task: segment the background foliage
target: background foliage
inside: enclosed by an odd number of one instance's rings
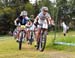
[[[20,13],[20,12],[24,10],[28,11],[28,16],[31,17],[29,16],[33,14],[35,16],[40,12],[40,8],[43,6],[47,6],[49,9],[49,14],[50,12],[52,19],[53,17],[56,22],[56,16],[57,18],[56,12],[57,14],[57,8],[59,8],[58,13],[58,19],[57,20],[59,24],[61,18],[64,17],[64,18],[67,17],[65,20],[69,23],[71,20],[72,22],[72,16],[75,17],[75,0],[68,0],[70,1],[66,0],[56,0],[56,2],[52,3],[52,2],[48,0],[44,0],[38,1],[34,4],[32,4],[28,1],[30,0],[8,0],[10,1],[6,0],[0,0],[0,34],[8,34],[10,30],[12,33],[14,29],[15,28],[14,23],[13,23],[17,16],[18,17]],[[74,23],[73,24],[71,27],[73,26],[75,29],[74,24]],[[55,6],[56,4],[56,8]],[[75,21],[75,20],[73,21],[74,22]],[[3,1],[5,2],[2,2]]]

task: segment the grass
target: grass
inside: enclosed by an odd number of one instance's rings
[[[70,54],[71,56],[71,54],[75,54],[74,51],[75,53],[75,47],[62,45],[53,45],[53,42],[52,41],[54,37],[54,34],[53,33],[49,33],[47,40],[46,48],[44,52],[40,52],[35,49],[34,44],[31,46],[26,43],[23,43],[23,46],[21,51],[18,50],[18,43],[16,43],[16,42],[12,36],[4,36],[0,37],[0,58],[59,58],[62,56],[62,57],[66,58],[68,58],[66,56],[64,57],[64,55],[63,55],[65,52],[65,55]],[[75,36],[73,36],[74,34],[74,32],[70,32],[67,34],[68,35],[64,37],[62,33],[58,32],[60,33],[57,33],[56,40],[54,41],[61,41],[66,42],[70,42],[74,43],[75,41]],[[71,57],[71,58],[75,58],[75,57]],[[62,54],[61,56],[59,54]],[[60,57],[58,57],[59,55]]]
[[[18,50],[18,43],[16,43],[14,39],[12,39],[14,38],[9,36],[5,36],[0,38],[3,39],[5,38],[5,40],[1,40],[0,43],[0,58],[38,58],[36,57],[41,58],[43,57],[44,58],[47,56],[48,57],[50,56],[47,55],[45,56],[45,53],[42,53],[36,50],[34,47],[23,43],[23,46],[21,51]],[[44,56],[42,56],[43,54]],[[37,51],[37,52],[36,53],[36,51]],[[39,56],[40,56],[40,57],[39,57]]]
[[[71,43],[75,44],[75,32],[74,31],[70,31],[66,36],[62,35],[64,34],[60,32],[56,34],[56,38],[55,42],[62,42]],[[69,51],[75,51],[75,46],[71,46],[63,45],[54,45],[53,47],[58,50],[62,50]]]
[[[64,42],[75,43],[75,33],[74,35],[75,32],[72,31],[70,32],[65,36],[62,35],[62,33],[58,33],[56,36],[56,41],[60,41]]]

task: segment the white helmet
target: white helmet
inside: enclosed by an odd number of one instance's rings
[[[27,11],[22,11],[20,15],[21,16],[26,15],[27,17]]]
[[[42,6],[41,11],[48,11],[48,7],[43,7]]]

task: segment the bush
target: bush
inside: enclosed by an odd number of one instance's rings
[[[0,34],[6,34],[11,30],[12,31],[14,26],[14,22],[13,24],[15,17],[16,19],[16,13],[14,9],[12,11],[12,8],[8,7],[6,8],[5,8],[2,10],[0,10],[1,11],[0,16]]]

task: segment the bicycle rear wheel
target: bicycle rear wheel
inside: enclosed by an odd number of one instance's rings
[[[33,32],[32,30],[30,33],[30,37],[29,42],[30,40],[30,44],[31,46],[34,40],[33,33]]]

